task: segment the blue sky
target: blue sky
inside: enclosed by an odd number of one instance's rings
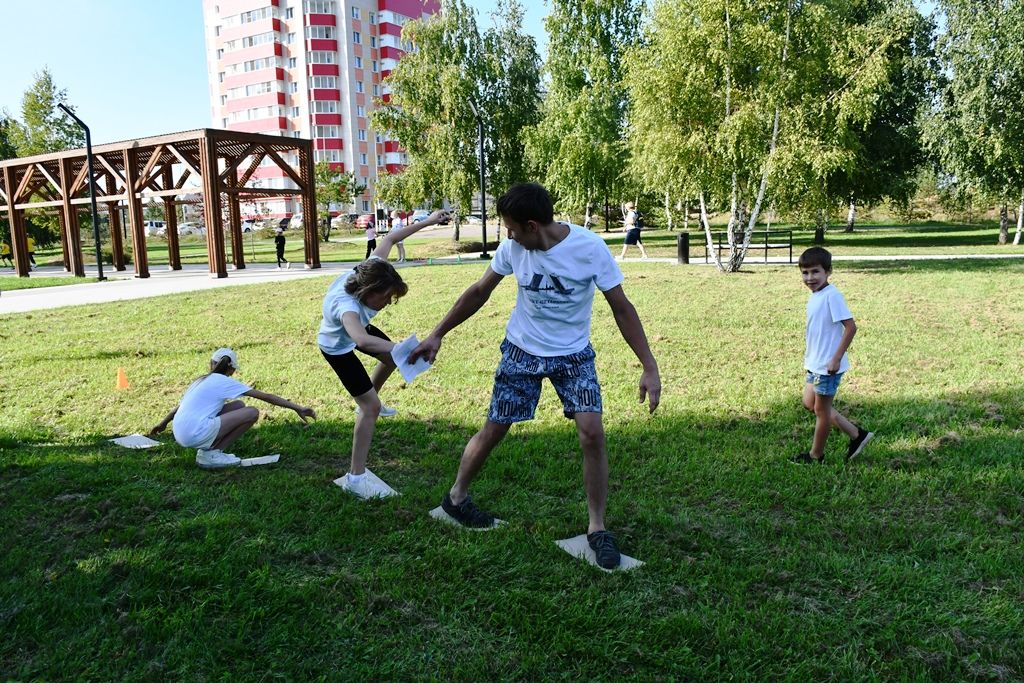
[[[4,36],[0,41],[0,61],[6,72],[0,83],[0,107],[20,118],[22,93],[33,83],[35,73],[47,65],[59,87],[65,88],[80,117],[90,126],[95,144],[210,126],[211,120],[200,0],[2,0]],[[546,3],[527,0],[527,31],[546,43],[543,25]],[[480,28],[490,27],[495,0],[469,0],[469,4],[477,8]]]

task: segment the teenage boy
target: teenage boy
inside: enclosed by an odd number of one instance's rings
[[[874,435],[851,423],[848,419],[833,408],[833,401],[842,377],[850,365],[846,353],[856,333],[857,326],[842,294],[827,281],[832,272],[832,258],[830,252],[820,247],[812,247],[801,254],[798,262],[803,281],[811,292],[807,305],[805,368],[806,374],[802,403],[810,411],[814,412],[816,420],[811,451],[799,454],[791,459],[797,463],[820,463],[824,462],[826,442],[832,427],[838,427],[850,437],[846,460],[851,460],[862,452]]]
[[[564,415],[575,422],[583,454],[584,484],[588,502],[589,523],[587,537],[601,568],[617,568],[621,557],[614,537],[605,527],[608,474],[606,444],[602,421],[602,400],[589,335],[595,286],[604,294],[620,332],[643,366],[639,384],[639,401],[648,400],[650,413],[658,407],[661,389],[659,371],[637,312],[622,290],[623,275],[602,239],[589,231],[554,222],[551,195],[539,184],[522,183],[512,186],[496,203],[510,239],[501,243],[483,277],[465,291],[444,318],[412,354],[412,360],[422,356],[433,363],[445,334],[478,312],[504,276],[513,275],[518,285],[517,302],[508,321],[486,423],[466,444],[454,485],[441,501],[444,511],[466,527],[485,528],[493,525],[493,516],[474,505],[468,489],[492,450],[500,443],[513,423],[533,419],[543,378],[549,378],[562,402]]]

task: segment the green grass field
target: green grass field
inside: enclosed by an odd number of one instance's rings
[[[485,418],[491,380],[515,288],[506,281],[483,310],[447,338],[436,367],[407,388],[394,379],[381,396],[401,413],[379,424],[369,466],[404,495],[362,504],[330,483],[347,469],[354,408],[314,345],[326,277],[3,317],[0,437],[0,678],[22,680],[353,680],[613,680],[1017,680],[1024,677],[1024,431],[1019,365],[1024,312],[1013,284],[1024,276],[1022,262],[951,262],[838,264],[832,281],[844,291],[860,328],[836,405],[879,435],[858,463],[842,464],[845,440],[834,434],[825,467],[796,467],[785,460],[809,444],[813,419],[799,406],[805,291],[794,268],[764,268],[732,275],[662,264],[626,264],[626,291],[638,308],[662,368],[663,404],[652,418],[636,400],[639,368],[598,297],[592,334],[603,386],[611,470],[608,521],[625,552],[648,563],[632,573],[607,575],[559,551],[552,541],[584,532],[586,513],[576,436],[547,385],[535,421],[514,428],[473,486],[476,500],[509,523],[484,535],[446,527],[427,517],[453,478],[463,445]],[[304,429],[291,412],[267,406],[260,423],[232,449],[243,457],[283,452],[276,466],[212,473],[194,467],[194,453],[170,443],[152,451],[126,451],[106,442],[107,437],[148,429],[172,407],[215,347],[227,344],[240,351],[242,381],[314,406],[321,420]],[[374,320],[395,338],[428,331],[480,269],[477,265],[407,269],[410,296]],[[114,392],[116,368],[126,368],[131,389]]]

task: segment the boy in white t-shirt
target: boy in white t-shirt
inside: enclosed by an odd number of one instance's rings
[[[588,539],[600,566],[610,569],[619,566],[620,554],[613,535],[605,529],[604,516],[607,497],[608,469],[600,387],[594,363],[595,353],[589,341],[594,289],[600,289],[609,305],[621,334],[643,365],[638,394],[641,402],[648,398],[651,413],[658,407],[661,389],[659,371],[637,312],[622,290],[623,275],[602,239],[586,230],[554,222],[551,197],[540,184],[515,184],[498,200],[497,209],[507,229],[509,239],[501,243],[483,277],[464,292],[441,322],[410,356],[411,361],[422,356],[433,363],[445,335],[480,309],[504,276],[513,275],[518,285],[517,302],[507,325],[487,420],[465,447],[455,483],[441,501],[443,510],[464,526],[479,528],[491,527],[494,517],[475,505],[467,490],[492,450],[500,443],[513,423],[532,419],[540,395],[542,379],[549,378],[562,402],[564,415],[575,422],[584,457],[584,479],[589,512]]]
[[[856,324],[843,296],[836,287],[827,281],[833,269],[831,253],[820,247],[813,247],[803,252],[798,261],[804,284],[812,291],[807,304],[805,368],[806,373],[802,404],[816,415],[812,451],[799,454],[791,459],[797,463],[823,463],[826,443],[832,427],[838,427],[850,437],[846,459],[851,460],[862,452],[874,434],[855,425],[833,408],[833,401],[842,377],[849,368],[849,361],[846,353],[856,333]]]

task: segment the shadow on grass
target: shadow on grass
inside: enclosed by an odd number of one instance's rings
[[[1022,674],[1021,535],[1024,525],[1021,393],[954,392],[935,399],[841,400],[839,408],[880,434],[859,462],[842,464],[843,439],[834,432],[826,466],[797,467],[785,459],[808,444],[813,420],[794,398],[750,415],[663,412],[651,419],[606,415],[611,464],[609,521],[625,551],[649,562],[638,572],[608,577],[566,557],[551,541],[584,531],[586,515],[577,438],[570,423],[543,421],[516,427],[492,456],[473,487],[479,503],[509,521],[503,530],[477,535],[439,525],[425,516],[452,482],[463,446],[478,426],[441,418],[381,420],[370,456],[370,468],[404,494],[399,498],[361,503],[330,484],[347,469],[352,422],[323,420],[305,429],[293,420],[265,419],[232,449],[242,457],[281,452],[279,465],[217,472],[198,471],[192,451],[169,445],[148,452],[120,449],[97,435],[62,444],[54,433],[31,445],[0,437],[0,506],[4,511],[0,576],[0,623],[9,635],[0,645],[5,675],[18,678],[265,677],[417,678],[427,665],[431,676],[452,679],[580,677],[703,678],[721,675],[784,677],[980,678]]]

